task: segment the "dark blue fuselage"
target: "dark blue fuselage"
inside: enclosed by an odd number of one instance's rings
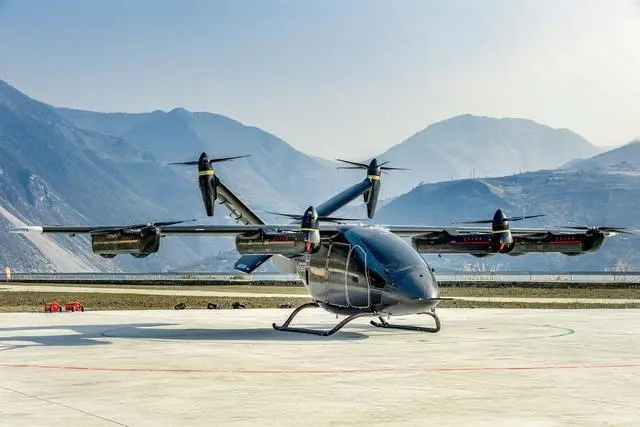
[[[319,250],[310,256],[308,292],[325,309],[334,313],[346,315],[364,312],[398,315],[422,313],[435,307],[439,301],[439,289],[434,273],[423,259],[407,241],[381,228],[356,226],[342,228],[338,232],[323,234]]]

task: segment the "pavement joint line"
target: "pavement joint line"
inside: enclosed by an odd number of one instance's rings
[[[307,369],[303,370],[289,369],[253,370],[231,369],[197,369],[147,368],[103,367],[60,365],[25,364],[0,364],[0,368],[27,369],[45,369],[79,371],[110,372],[172,373],[185,374],[199,373],[214,374],[246,374],[250,375],[307,374],[313,375],[322,374],[348,374],[371,373],[482,373],[505,372],[516,372],[556,370],[591,369],[615,369],[640,368],[640,363],[622,363],[618,364],[602,364],[582,365],[578,364],[566,365],[541,365],[494,367],[440,367],[418,368],[357,368],[335,369]]]
[[[0,385],[0,389],[18,394],[22,396],[65,408],[99,419],[103,420],[107,422],[125,427],[130,427],[127,425],[119,422],[87,411],[64,404],[30,394],[6,387]]]

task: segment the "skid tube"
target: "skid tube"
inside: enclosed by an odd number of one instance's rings
[[[406,325],[397,325],[391,324],[381,317],[378,317],[380,321],[379,323],[373,320],[370,323],[371,325],[382,328],[407,330],[427,332],[432,333],[436,333],[440,331],[441,327],[440,321],[438,316],[436,314],[434,310],[426,312],[420,314],[425,314],[434,318],[436,327],[435,328],[425,327]]]
[[[349,316],[340,322],[330,330],[318,330],[306,328],[289,327],[288,326],[296,315],[301,311],[307,308],[318,307],[318,302],[313,302],[304,304],[296,308],[282,325],[272,324],[272,327],[276,330],[280,331],[304,333],[322,336],[329,336],[338,331],[348,323],[360,317],[367,316],[371,316],[371,313],[359,313]]]

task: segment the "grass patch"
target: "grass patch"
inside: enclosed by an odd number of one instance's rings
[[[303,286],[296,286],[254,285],[231,285],[227,284],[221,285],[195,285],[191,284],[181,285],[175,285],[149,284],[151,285],[138,284],[137,285],[112,283],[104,284],[64,283],[6,283],[15,286],[41,286],[64,287],[72,288],[77,287],[101,289],[141,289],[164,290],[186,290],[209,291],[237,293],[252,293],[275,294],[306,294],[307,292]],[[0,291],[4,284],[0,282]]]
[[[636,288],[584,288],[580,287],[568,288],[543,288],[521,287],[494,287],[486,288],[478,287],[468,288],[441,286],[441,293],[443,297],[524,297],[547,298],[571,298],[616,299],[640,299],[640,289]]]
[[[174,309],[175,304],[184,303],[189,308],[205,309],[208,303],[213,302],[224,308],[230,308],[234,302],[240,302],[250,308],[276,308],[283,304],[290,304],[294,306],[311,301],[298,298],[291,300],[286,298],[274,297],[243,298],[237,297],[170,296],[162,295],[115,294],[95,293],[67,293],[45,292],[0,292],[0,312],[43,312],[45,302],[56,300],[63,303],[77,299],[82,301],[86,309],[91,311],[116,310]]]
[[[636,309],[640,308],[640,303],[616,304],[618,303],[598,303],[554,302],[537,302],[533,303],[529,302],[517,302],[519,301],[507,302],[479,301],[456,300],[450,301],[440,301],[439,308],[503,308],[507,309],[511,308],[526,309]]]
[[[67,285],[86,286],[91,285],[102,286],[107,285],[128,286],[157,286],[161,287],[172,286],[180,287],[189,286],[205,287],[212,286],[227,286],[234,287],[239,286],[292,287],[297,287],[301,286],[301,282],[297,280],[252,280],[246,279],[240,280],[233,280],[213,279],[209,280],[199,279],[177,279],[155,280],[138,279],[124,280],[88,279],[68,279],[52,282],[42,279],[16,279],[11,282],[5,282],[13,285],[22,284],[55,285]]]
[[[513,287],[532,288],[562,289],[583,288],[623,288],[633,288],[640,289],[640,282],[629,280],[620,280],[609,282],[566,281],[553,281],[543,282],[527,281],[523,282],[513,281],[459,281],[441,280],[439,282],[440,286],[448,287],[471,288],[509,288]]]

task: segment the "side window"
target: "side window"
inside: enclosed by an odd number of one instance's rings
[[[369,270],[369,278],[370,284],[372,287],[381,289],[385,287],[386,282],[384,278],[374,270]]]

